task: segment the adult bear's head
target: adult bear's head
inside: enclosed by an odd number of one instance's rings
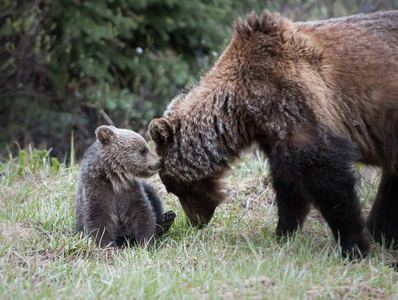
[[[208,223],[211,219],[217,206],[222,202],[225,197],[219,178],[223,175],[222,169],[226,169],[227,164],[221,167],[223,159],[219,156],[217,159],[213,160],[203,148],[201,134],[195,136],[191,134],[185,136],[187,127],[177,129],[177,135],[173,125],[165,118],[153,120],[149,126],[149,130],[156,147],[156,151],[163,158],[164,164],[159,174],[168,191],[178,196],[180,202],[192,226],[201,226]]]

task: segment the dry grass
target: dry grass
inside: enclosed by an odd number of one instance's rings
[[[151,252],[145,249],[129,248],[115,250],[97,248],[90,239],[73,233],[74,217],[73,213],[74,191],[78,173],[78,166],[52,166],[44,152],[34,158],[20,157],[0,164],[0,298],[13,299],[36,299],[47,298],[66,299],[115,298],[138,299],[322,299],[390,299],[398,297],[397,273],[388,268],[388,264],[396,260],[397,253],[374,244],[370,256],[363,261],[352,263],[343,260],[327,226],[317,211],[312,210],[302,232],[281,244],[276,241],[273,234],[277,222],[273,191],[266,178],[267,166],[263,156],[257,154],[244,156],[240,163],[234,166],[224,182],[230,197],[217,211],[210,225],[202,231],[188,227],[182,210],[175,196],[167,194],[158,177],[151,179],[164,201],[165,209],[173,209],[177,214],[177,218],[170,232],[157,241],[157,249]],[[361,168],[360,173],[362,178],[358,187],[365,212],[369,209],[379,178],[376,170]]]

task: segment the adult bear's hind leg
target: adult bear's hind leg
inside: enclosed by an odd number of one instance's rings
[[[393,245],[398,245],[398,175],[394,175],[383,172],[381,180],[373,206],[366,222],[367,227],[377,243],[382,243],[384,238],[387,246]]]

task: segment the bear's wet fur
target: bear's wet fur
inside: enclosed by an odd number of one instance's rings
[[[301,227],[312,205],[319,209],[329,225],[345,256],[358,257],[368,255],[370,240],[368,229],[377,242],[398,240],[398,126],[398,11],[353,16],[316,22],[293,22],[277,14],[266,12],[259,16],[253,13],[244,21],[235,22],[233,39],[217,62],[200,83],[174,99],[167,108],[162,118],[153,120],[149,127],[157,152],[165,161],[159,174],[168,191],[177,195],[192,225],[208,224],[217,206],[225,199],[220,180],[228,169],[228,165],[240,156],[242,150],[256,143],[266,154],[270,163],[272,185],[276,192],[279,219],[276,232],[280,236],[293,233]],[[361,207],[356,190],[355,166],[357,162],[382,168],[383,174],[375,202],[366,223],[361,213]]]
[[[173,212],[164,213],[161,201],[153,187],[147,182],[141,179],[150,177],[158,172],[162,164],[161,158],[149,148],[143,137],[134,131],[103,125],[96,129],[97,140],[86,152],[81,165],[79,178],[76,191],[75,200],[76,231],[89,234],[100,247],[109,246],[122,246],[127,243],[153,246],[155,237],[163,234],[172,224],[175,216]]]

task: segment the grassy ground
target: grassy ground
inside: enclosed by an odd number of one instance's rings
[[[117,250],[97,248],[89,238],[73,235],[74,217],[73,209],[75,185],[79,171],[77,165],[67,166],[49,161],[47,152],[32,151],[0,164],[0,299],[40,299],[44,298],[71,299],[221,299],[341,299],[398,298],[398,273],[388,268],[388,264],[394,261],[398,253],[373,244],[370,256],[357,264],[341,260],[338,249],[326,224],[315,210],[310,214],[303,232],[279,245],[273,235],[277,220],[273,192],[263,176],[268,170],[263,157],[256,155],[245,155],[240,163],[234,166],[225,181],[230,197],[217,211],[210,225],[201,231],[187,226],[183,212],[175,196],[168,195],[157,176],[152,179],[164,201],[165,209],[173,209],[178,215],[169,233],[157,241],[157,250],[150,252],[144,249],[128,248]],[[375,170],[361,169],[361,180],[358,188],[365,211],[369,210],[371,200],[374,196],[379,176]]]

